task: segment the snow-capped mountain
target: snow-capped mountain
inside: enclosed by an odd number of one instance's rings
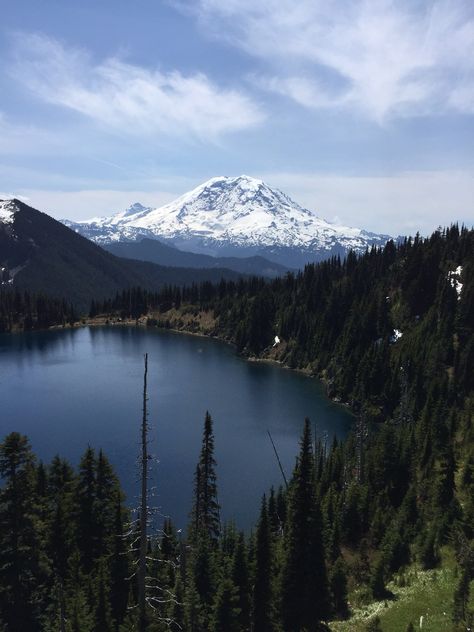
[[[179,248],[193,252],[231,256],[244,256],[258,254],[283,264],[292,266],[326,258],[334,254],[343,254],[350,249],[361,251],[372,244],[383,245],[390,237],[386,235],[379,235],[359,229],[332,224],[299,205],[279,190],[271,188],[262,181],[248,176],[243,175],[238,177],[219,177],[213,178],[170,203],[154,209],[135,204],[123,212],[108,218],[95,218],[88,221],[75,223],[64,221],[67,225],[83,235],[101,244],[123,241],[134,241],[146,236],[170,243]]]

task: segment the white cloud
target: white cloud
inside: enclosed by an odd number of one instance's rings
[[[235,89],[224,89],[217,86],[204,74],[186,76],[176,71],[167,73],[144,68],[112,58],[97,64],[84,52],[64,47],[58,42],[44,36],[24,34],[16,38],[15,59],[10,75],[22,82],[39,97],[49,103],[68,108],[87,116],[106,128],[122,135],[194,137],[203,140],[216,140],[223,134],[242,130],[259,124],[264,118],[258,106],[245,94]]]
[[[262,87],[283,93],[308,107],[355,107],[379,123],[390,117],[438,113],[451,109],[474,114],[474,6],[471,0],[331,0],[215,0],[198,0],[185,6],[196,14],[204,28],[214,35],[242,48],[250,55],[264,61],[269,77],[262,81]]]

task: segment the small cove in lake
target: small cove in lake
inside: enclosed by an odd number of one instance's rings
[[[88,444],[97,449],[102,448],[119,476],[129,504],[133,504],[138,489],[135,463],[139,448],[139,427],[141,420],[144,352],[149,354],[148,387],[152,450],[161,461],[154,469],[158,495],[155,501],[163,513],[170,516],[178,528],[186,528],[192,500],[193,477],[199,454],[205,412],[209,409],[214,421],[218,488],[223,520],[234,518],[239,528],[249,528],[256,520],[261,497],[273,485],[277,487],[283,482],[266,429],[271,432],[287,475],[291,475],[305,416],[309,417],[320,435],[326,432],[329,439],[346,436],[352,420],[351,412],[328,399],[321,384],[317,380],[269,363],[249,362],[237,355],[232,347],[220,341],[161,330],[130,327],[87,327],[0,335],[0,441],[8,432],[17,431],[27,435],[37,456],[47,463],[57,453],[76,465]]]

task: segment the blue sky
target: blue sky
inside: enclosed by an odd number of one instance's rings
[[[137,201],[157,207],[213,176],[247,174],[262,178],[329,220],[392,234],[428,232],[453,220],[474,224],[474,5],[472,0],[240,0],[159,1],[85,0],[78,4],[56,0],[16,0],[3,6],[0,27],[0,194],[24,196],[31,204],[56,216],[77,219],[116,212]]]

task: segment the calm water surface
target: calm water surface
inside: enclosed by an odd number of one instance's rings
[[[219,498],[224,519],[234,518],[239,527],[247,528],[255,521],[262,493],[283,481],[266,430],[271,431],[287,474],[292,469],[305,416],[309,416],[320,432],[344,436],[351,422],[350,414],[327,399],[318,381],[272,365],[247,362],[236,355],[232,348],[218,341],[161,331],[119,327],[115,328],[88,328],[0,336],[0,437],[14,430],[27,434],[38,457],[47,462],[57,453],[77,464],[87,445],[103,449],[118,472],[129,502],[133,503],[137,492],[136,465],[142,402],[143,354],[149,353],[149,406],[152,431],[152,451],[160,458],[154,474],[158,493],[155,503],[181,527],[186,526],[191,503],[194,472],[199,452],[205,411],[209,409],[214,421]]]

